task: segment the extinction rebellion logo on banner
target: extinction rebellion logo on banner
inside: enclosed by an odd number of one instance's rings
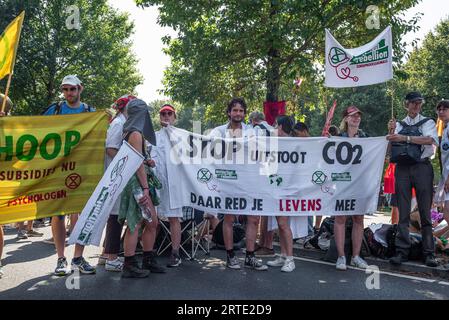
[[[328,87],[353,87],[362,86],[385,82],[389,80],[393,77],[392,64],[392,41],[391,28],[389,27],[371,42],[361,47],[353,49],[346,49],[341,46],[328,30],[326,30],[326,80],[325,85]]]

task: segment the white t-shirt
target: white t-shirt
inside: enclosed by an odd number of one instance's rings
[[[431,119],[418,128],[422,133],[422,137],[432,137],[434,141],[434,145],[423,145],[422,148],[423,151],[421,159],[429,158],[433,158],[436,150],[439,144],[438,135],[435,122]],[[402,121],[409,125],[413,125],[426,118],[419,114],[413,119],[408,116]],[[396,127],[395,134],[398,134],[403,128],[401,124],[397,121]]]
[[[119,150],[122,144],[123,138],[123,127],[126,121],[126,117],[122,114],[120,114],[111,122],[107,132],[106,143],[106,148],[111,148]],[[110,215],[118,215],[119,211],[120,203],[120,198],[119,196],[111,211]],[[105,171],[111,163],[113,159],[106,152],[105,161]]]
[[[123,138],[123,127],[126,121],[126,117],[122,114],[120,114],[111,122],[107,132],[106,143],[106,148],[111,148],[119,150],[122,144]],[[105,161],[105,170],[112,161],[112,158],[106,154]]]
[[[243,129],[239,130],[234,130],[234,131],[230,129],[230,123],[224,124],[226,125],[219,126],[215,128],[210,132],[209,136],[215,137],[230,138],[238,138],[245,137],[250,129],[252,129],[252,127],[242,122],[241,124]]]

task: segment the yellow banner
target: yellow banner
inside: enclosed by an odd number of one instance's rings
[[[104,169],[105,141],[108,122],[106,113],[102,112],[49,116],[15,117],[0,117],[0,225],[56,215],[77,213],[81,212],[86,203],[102,176]]]
[[[20,37],[22,26],[24,20],[25,12],[22,12],[18,17],[11,22],[0,37],[0,80],[13,72],[16,55]]]

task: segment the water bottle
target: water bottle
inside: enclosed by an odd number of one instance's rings
[[[141,200],[144,196],[143,190],[140,188],[133,190],[133,194],[135,199],[139,206],[141,210],[143,218],[148,222],[150,223],[152,222],[151,213],[147,206],[140,204],[140,198]]]

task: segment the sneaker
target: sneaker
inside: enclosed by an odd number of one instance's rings
[[[56,270],[55,268],[54,274],[58,276],[65,276],[69,274],[70,272],[67,261],[65,257],[60,257],[62,258],[58,258],[57,265]]]
[[[36,231],[34,230],[29,230],[31,231],[27,231],[26,235],[29,237],[41,237],[45,234]]]
[[[96,273],[96,269],[89,264],[83,257],[80,257],[79,262],[75,262],[74,260],[76,259],[72,259],[71,265],[72,267],[72,271],[78,270],[80,273],[85,274],[94,274]]]
[[[107,257],[101,256],[98,259],[97,266],[99,266],[106,265],[107,259]]]
[[[263,264],[262,261],[258,260],[255,256],[247,256],[245,259],[244,267],[249,268],[259,271],[264,271],[268,269],[268,266]]]
[[[27,233],[26,230],[19,230],[17,235],[17,239],[21,240],[24,239],[28,239]]]
[[[149,270],[146,270],[139,267],[137,263],[133,263],[135,264],[124,264],[121,277],[124,278],[145,278],[149,276],[150,272]]]
[[[181,265],[182,261],[179,255],[180,254],[171,254],[169,261],[167,265],[167,267],[177,267]]]
[[[260,247],[259,249],[255,251],[255,256],[258,257],[275,257],[275,253],[274,249],[264,248],[266,247]]]
[[[344,256],[340,256],[342,257],[338,257],[336,264],[336,269],[342,271],[343,271],[347,270],[346,261],[346,257]]]
[[[0,264],[0,280],[4,274],[3,269],[2,271],[2,267]]]
[[[43,240],[42,242],[47,244],[51,244],[54,245],[54,240],[52,236],[51,238]]]
[[[267,264],[268,266],[273,267],[280,267],[284,266],[286,258],[282,256],[278,256],[275,260],[268,261]]]
[[[397,266],[399,266],[404,262],[408,261],[408,258],[404,256],[400,251],[396,256],[393,257],[389,259],[390,264]]]
[[[166,272],[165,268],[159,265],[156,259],[155,254],[151,255],[153,256],[148,257],[144,257],[143,260],[142,265],[142,269],[148,270],[152,273],[166,273]]]
[[[121,272],[123,269],[124,264],[123,261],[118,258],[117,259],[110,261],[106,261],[105,265],[105,269],[106,271],[117,272]]]
[[[430,254],[426,256],[424,261],[426,266],[436,268],[434,267],[438,267],[438,262],[436,260],[434,255],[432,254]]]
[[[281,269],[282,272],[290,272],[294,271],[296,267],[293,259],[286,259],[284,264]]]
[[[241,269],[241,267],[239,259],[235,256],[231,258],[228,255],[227,260],[226,267],[230,268],[231,269]]]
[[[354,266],[361,269],[367,269],[368,267],[368,265],[365,260],[363,260],[360,256],[356,256],[351,258],[351,263],[350,261],[351,266]]]

